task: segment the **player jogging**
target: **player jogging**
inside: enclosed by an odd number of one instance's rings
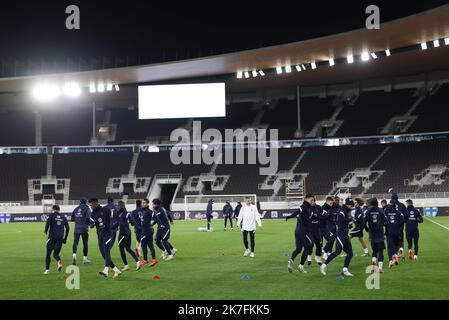
[[[54,259],[57,261],[58,267],[58,271],[62,271],[62,261],[59,255],[62,247],[62,245],[66,243],[69,232],[69,225],[67,220],[65,216],[60,213],[60,208],[57,204],[52,207],[53,212],[49,216],[46,222],[44,233],[48,236],[46,243],[46,249],[45,270],[44,274],[47,275],[50,273],[50,267],[51,257],[52,251]]]
[[[379,273],[383,273],[383,264],[384,258],[385,242],[384,229],[387,223],[385,215],[382,209],[378,207],[379,204],[377,199],[374,198],[367,201],[368,208],[365,214],[365,227],[369,233],[369,238],[371,243],[372,253],[372,270],[373,272],[377,270]]]
[[[362,247],[364,252],[364,256],[369,256],[369,252],[368,247],[364,239],[363,234],[363,230],[365,223],[365,216],[363,210],[364,200],[360,198],[355,198],[354,201],[355,205],[354,212],[355,227],[350,231],[350,239],[357,237]]]
[[[169,260],[173,259],[175,250],[169,241],[171,229],[170,224],[174,222],[163,206],[161,200],[157,199],[153,199],[152,203],[153,205],[153,211],[154,221],[153,225],[157,223],[158,227],[155,240],[156,244],[162,251],[161,258],[165,260]]]
[[[420,213],[418,209],[413,206],[413,201],[409,199],[406,201],[407,207],[405,218],[406,237],[408,245],[408,253],[409,259],[418,260],[418,253],[419,245],[418,247],[419,237],[419,233],[418,224],[424,222],[423,218]],[[411,251],[413,247],[414,251]]]
[[[127,212],[124,201],[118,201],[117,208],[118,217],[119,225],[119,231],[118,244],[121,257],[124,264],[122,271],[128,271],[131,269],[128,264],[126,255],[125,250],[128,252],[136,263],[136,266],[138,266],[140,261],[138,257],[135,252],[131,248],[131,231],[129,227],[129,222],[133,223],[132,219],[131,214]]]
[[[145,198],[142,201],[142,207],[140,211],[140,217],[142,228],[142,234],[141,243],[143,252],[144,260],[138,264],[137,270],[140,270],[144,265],[148,264],[148,248],[150,249],[152,260],[150,266],[151,267],[155,266],[158,262],[156,258],[156,254],[153,242],[154,228],[153,230],[152,220],[154,219],[152,210],[149,209],[149,200]]]
[[[74,265],[76,265],[77,261],[76,255],[79,242],[81,236],[83,243],[83,264],[87,264],[90,263],[88,256],[88,246],[90,218],[90,210],[87,204],[87,199],[82,198],[79,205],[73,211],[71,216],[71,220],[74,221],[75,226],[74,229],[74,240],[72,250],[73,250],[72,263]]]

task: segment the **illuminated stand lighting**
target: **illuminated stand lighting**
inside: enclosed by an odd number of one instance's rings
[[[96,92],[96,88],[95,83],[91,83],[89,87],[89,91],[90,93],[94,93]]]
[[[434,47],[436,48],[440,46],[440,44],[439,40],[434,40],[433,43]]]
[[[391,53],[389,49],[385,50],[385,52],[387,57],[391,56]]]
[[[54,84],[41,84],[34,87],[32,94],[33,93],[34,98],[41,101],[47,101],[52,100],[60,96],[61,92],[60,87]]]
[[[377,57],[376,53],[372,52],[371,55],[371,56],[373,59],[377,59]]]
[[[296,65],[295,67],[297,71],[297,72],[301,72],[302,70],[300,65]]]
[[[265,76],[265,74],[263,70],[259,70],[259,74],[262,76]]]
[[[445,45],[449,45],[449,38],[445,38],[444,41]]]
[[[369,53],[367,52],[363,52],[361,56],[361,60],[364,61],[369,61],[370,57]]]
[[[285,66],[285,69],[286,73],[291,73],[292,71],[292,69],[290,65],[286,65],[288,66]]]
[[[422,50],[426,50],[428,47],[427,48],[427,44],[428,43],[424,42],[422,43],[421,44],[421,48]]]
[[[118,84],[114,84],[116,85],[114,86],[116,91],[119,92],[120,90],[120,89]]]
[[[335,65],[335,62],[333,58],[330,58],[329,61],[329,66],[331,66],[331,67]]]
[[[282,74],[283,72],[282,67],[276,67],[276,70],[277,74]]]
[[[313,70],[317,68],[316,64],[317,63],[313,62],[311,63],[311,67]]]
[[[63,89],[64,95],[71,97],[78,97],[81,93],[81,89],[79,85],[75,83],[68,83],[64,85]]]
[[[237,76],[236,74],[237,79],[242,79],[243,77],[243,72],[237,72]]]
[[[105,87],[103,83],[99,83],[97,87],[97,91],[101,93],[105,91]]]
[[[354,62],[354,58],[353,55],[348,55],[347,58],[347,62],[348,64],[352,64]]]
[[[245,71],[247,72],[244,72],[244,75],[247,80],[250,76],[249,73],[250,72]]]
[[[252,76],[255,77],[259,76],[258,75],[257,71],[255,70],[252,71]]]
[[[106,87],[107,92],[108,91],[112,91],[113,87],[113,84],[112,83],[108,83]]]

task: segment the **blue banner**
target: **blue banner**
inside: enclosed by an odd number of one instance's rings
[[[48,147],[0,147],[0,155],[5,154],[46,154],[48,149],[46,148]]]

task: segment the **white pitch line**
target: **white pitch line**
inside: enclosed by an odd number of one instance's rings
[[[425,217],[425,219],[445,229],[449,231],[449,227],[447,227],[439,223],[438,223],[427,217]]]

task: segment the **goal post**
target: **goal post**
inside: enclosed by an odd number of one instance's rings
[[[184,204],[185,220],[200,220],[205,218],[206,209],[209,199],[213,199],[214,202],[213,207],[213,213],[214,219],[221,215],[223,207],[227,201],[229,201],[234,210],[238,202],[243,203],[245,197],[250,197],[254,204],[257,204],[257,194],[233,194],[229,195],[225,194],[218,194],[214,195],[184,195]]]

